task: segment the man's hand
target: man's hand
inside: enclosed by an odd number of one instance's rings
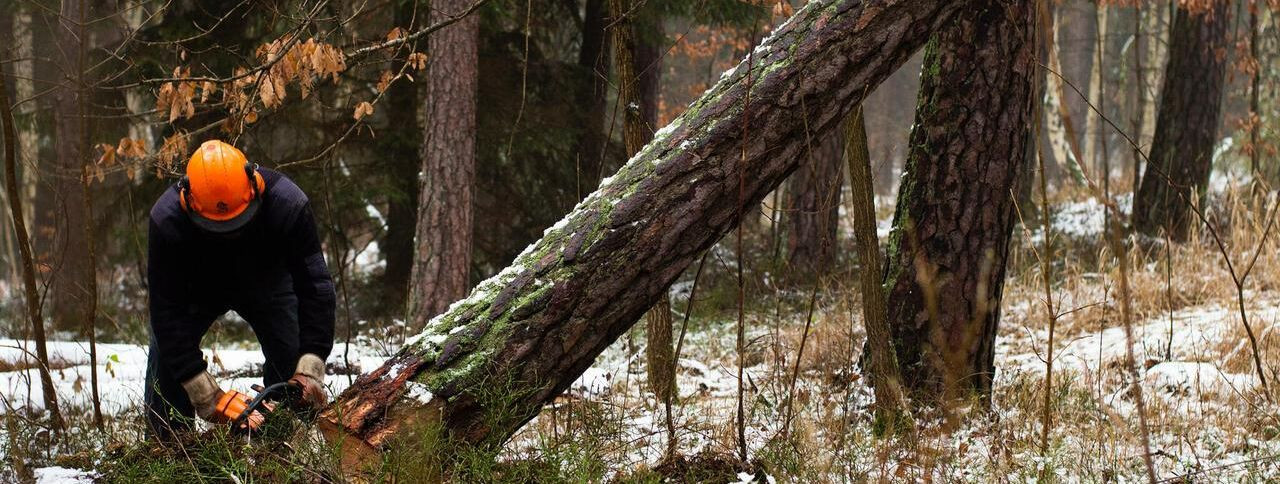
[[[213,423],[226,423],[235,419],[248,407],[249,397],[241,392],[235,391],[225,392],[218,385],[212,375],[207,372],[203,372],[182,384],[197,414],[200,418]],[[245,425],[251,429],[257,429],[266,418],[260,413],[255,411],[248,417]]]
[[[298,362],[296,371],[290,382],[299,386],[302,390],[302,402],[305,406],[318,410],[328,404],[328,395],[324,386],[325,362],[316,355],[308,353],[303,355]]]

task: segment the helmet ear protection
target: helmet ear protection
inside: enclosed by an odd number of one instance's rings
[[[265,189],[265,181],[262,176],[258,171],[259,164],[245,162],[244,168],[250,187],[251,195],[248,201],[251,202],[261,196],[261,192]],[[179,195],[179,202],[184,211],[188,213],[197,212],[200,210],[192,201],[188,201],[188,194],[191,190],[190,181],[188,176],[184,174],[177,184]]]

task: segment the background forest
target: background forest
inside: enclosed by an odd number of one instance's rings
[[[472,482],[1269,481],[1280,475],[1280,256],[1276,238],[1280,3],[1267,0],[356,0],[0,0],[0,106],[6,182],[0,208],[0,482]],[[294,179],[309,196],[337,290],[337,338],[326,381],[336,402],[311,428],[286,418],[250,442],[216,426],[176,448],[146,441],[141,402],[148,343],[147,230],[152,203],[179,178],[192,151],[210,138],[231,142],[254,162]],[[202,341],[212,372],[242,392],[261,379],[263,357],[247,323],[230,311]]]

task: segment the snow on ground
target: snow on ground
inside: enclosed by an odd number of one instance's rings
[[[98,373],[102,409],[105,415],[117,416],[141,409],[148,355],[146,346],[123,344],[98,344],[96,366]],[[0,414],[15,408],[43,409],[43,396],[38,371],[35,366],[35,349],[31,342],[0,338],[0,369],[8,370],[0,373]],[[92,407],[91,392],[91,367],[87,342],[50,341],[47,346],[50,359],[51,373],[61,406],[73,409],[87,409]],[[250,385],[261,384],[261,367],[265,359],[259,349],[221,348],[204,351],[211,370],[225,389],[234,389],[253,394]],[[386,359],[367,347],[353,345],[348,356],[353,367],[368,370],[378,367]],[[327,375],[326,383],[333,395],[349,386],[349,375]],[[328,359],[328,364],[344,367],[344,345],[338,344]]]
[[[1224,363],[1248,348],[1235,344],[1239,315],[1228,305],[1207,305],[1179,310],[1172,315],[1172,340],[1168,314],[1134,324],[1137,360],[1146,363],[1143,381],[1147,393],[1183,418],[1193,418],[1205,409],[1204,394],[1218,397],[1214,412],[1232,412],[1231,397],[1256,385],[1254,374],[1225,372]],[[665,415],[648,390],[642,338],[628,334],[606,350],[569,390],[510,443],[503,458],[536,457],[556,413],[590,404],[617,419],[619,435],[610,438],[611,465],[629,468],[656,465],[666,451]],[[674,409],[683,455],[694,455],[708,449],[723,452],[732,435],[736,403],[737,373],[733,321],[698,323],[687,335],[678,376],[681,404]],[[747,436],[752,452],[763,448],[781,431],[786,379],[793,363],[773,361],[771,348],[750,360],[745,372],[752,399]],[[872,395],[860,379],[836,389],[821,379],[804,374],[797,384],[796,425],[805,425],[818,441],[834,442],[838,438],[816,422],[841,420],[865,413]],[[1126,355],[1124,328],[1112,327],[1060,337],[1055,344],[1055,374],[1085,378],[1099,374],[1119,374]],[[1204,469],[1258,457],[1257,452],[1280,451],[1275,443],[1250,441],[1243,447],[1215,443],[1214,432],[1236,435],[1210,426],[1189,438],[1196,442],[1189,452],[1182,451],[1177,429],[1157,430],[1152,442],[1174,462],[1160,461],[1160,474],[1166,476],[1192,469],[1191,454]],[[147,348],[135,345],[103,344],[98,348],[104,411],[115,416],[140,409]],[[1040,379],[1044,370],[1041,352],[1048,334],[1043,330],[1006,324],[997,344],[997,388],[1020,378]],[[12,406],[41,407],[39,376],[30,367],[33,349],[18,340],[0,340],[0,370],[0,395]],[[87,344],[61,341],[49,344],[55,382],[65,408],[82,410],[89,407]],[[1002,445],[999,434],[974,423],[930,443],[955,454],[958,464],[945,475],[957,479],[976,479],[1007,468],[988,468],[983,454],[963,449],[994,449]],[[258,381],[263,357],[252,344],[245,347],[223,347],[205,353],[224,386],[244,391]],[[1265,332],[1267,323],[1280,319],[1280,293],[1257,293],[1249,296],[1249,314]],[[1107,382],[1098,402],[1119,416],[1132,416],[1133,408],[1125,386]],[[369,340],[350,347],[351,368],[367,371],[383,363],[387,348],[372,350]],[[45,468],[37,470],[38,482],[87,482],[92,476],[68,469]],[[767,347],[775,329],[755,324],[747,336],[756,347]],[[1006,422],[1035,418],[998,400],[995,405]],[[335,394],[348,386],[348,375],[330,375],[325,382]],[[915,473],[909,462],[890,457],[885,476],[901,467]],[[1064,429],[1065,447],[1093,445]],[[1037,462],[1038,454],[1020,450],[1012,456],[1020,462]],[[853,441],[872,441],[864,425],[853,430]],[[342,345],[328,358],[331,365],[344,366]],[[811,459],[834,459],[842,450],[832,448]],[[870,453],[853,465],[867,465],[877,458]],[[1067,480],[1079,470],[1056,468]],[[1262,449],[1251,454],[1236,447]]]
[[[70,469],[57,466],[34,469],[35,484],[92,484],[97,474],[93,472],[76,469]]]

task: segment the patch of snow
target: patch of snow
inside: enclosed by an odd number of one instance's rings
[[[365,208],[366,208],[366,213],[372,218],[376,220],[381,224],[385,226],[387,222],[383,215],[375,206],[371,204],[367,204]]]
[[[611,390],[611,380],[612,376],[608,371],[595,367],[587,369],[571,386],[571,392],[585,398],[597,397],[605,395]]]
[[[98,476],[96,472],[54,466],[52,467],[37,468],[33,472],[36,484],[92,484]]]
[[[386,263],[380,252],[380,247],[376,241],[370,241],[361,251],[355,254],[353,268],[357,274],[366,276],[371,274],[376,270],[380,270],[385,269]]]
[[[406,386],[408,389],[405,396],[410,399],[415,400],[420,403],[425,404],[430,403],[434,398],[434,394],[429,390],[425,384],[414,381],[407,381]]]
[[[100,402],[104,415],[117,416],[140,411],[143,404],[148,351],[146,346],[125,344],[99,344],[96,364],[90,365],[87,343],[68,341],[51,341],[47,343],[51,362],[53,383],[64,412],[87,412],[92,408],[91,373],[96,367],[98,373]],[[38,371],[33,363],[34,344],[24,340],[0,339],[0,365],[19,369],[0,373],[0,414],[16,409],[44,409],[43,392]],[[224,389],[234,389],[253,394],[250,385],[262,383],[262,366],[265,358],[255,344],[252,349],[221,347],[204,350],[211,371]],[[381,365],[385,358],[375,356],[374,349],[356,346],[348,348],[338,343],[328,359],[329,364],[342,364],[344,353],[348,355],[354,368],[370,370]],[[351,379],[345,375],[326,375],[325,383],[333,395],[347,388]]]

